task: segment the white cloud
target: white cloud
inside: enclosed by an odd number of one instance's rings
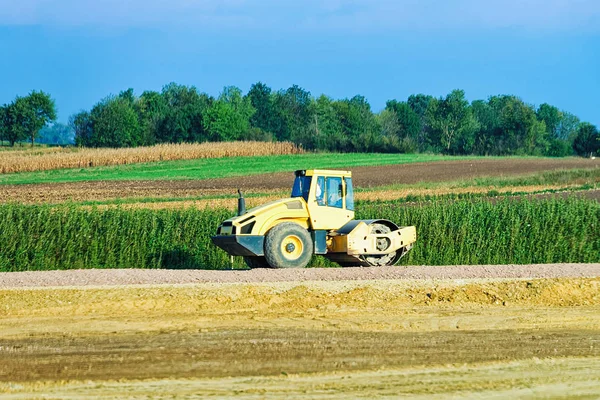
[[[20,25],[24,24],[70,26],[191,26],[207,29],[263,29],[337,31],[420,30],[511,28],[548,31],[561,30],[600,30],[600,0],[323,0],[88,0],[0,0],[0,25]]]

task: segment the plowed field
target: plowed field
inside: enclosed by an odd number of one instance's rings
[[[0,192],[0,201],[52,202],[69,200],[98,200],[129,197],[178,197],[232,194],[238,188],[248,191],[258,191],[289,190],[294,176],[290,173],[279,173],[230,178],[199,180],[155,180],[133,181],[104,181],[46,184],[2,185]],[[358,167],[346,168],[352,170],[356,186],[364,188],[396,184],[411,184],[423,182],[441,182],[492,176],[515,176],[550,170],[581,168],[600,168],[600,159],[595,160],[570,158],[566,159],[491,159],[465,161],[454,161],[381,166],[375,167]],[[298,168],[311,168],[299,165]]]

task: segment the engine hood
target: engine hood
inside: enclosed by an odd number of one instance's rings
[[[273,226],[283,220],[296,222],[308,229],[309,215],[306,202],[302,197],[296,198],[286,198],[273,201],[266,203],[248,210],[244,215],[232,217],[222,223],[217,233],[222,235],[233,234],[242,234],[263,235]]]

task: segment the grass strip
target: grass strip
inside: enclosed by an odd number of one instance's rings
[[[316,153],[290,155],[247,157],[232,157],[169,161],[76,169],[62,169],[46,171],[5,174],[0,174],[0,184],[53,183],[110,180],[164,180],[207,179],[256,175],[267,173],[282,172],[287,172],[299,169],[332,169],[359,166],[375,166],[451,160],[477,159],[483,157],[463,157],[421,154]]]

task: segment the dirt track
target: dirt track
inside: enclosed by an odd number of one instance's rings
[[[101,286],[108,285],[215,283],[291,282],[314,281],[341,281],[413,279],[470,279],[509,278],[513,279],[526,278],[600,277],[600,264],[543,264],[539,265],[491,265],[469,266],[430,266],[408,267],[398,266],[374,268],[326,268],[277,270],[271,269],[263,269],[228,271],[198,270],[141,270],[137,269],[107,270],[92,269],[88,270],[51,271],[20,272],[0,273],[0,288],[19,287]]]
[[[202,196],[214,194],[233,193],[238,188],[253,191],[286,190],[290,188],[293,177],[290,172],[250,176],[241,178],[237,177],[205,180],[159,180],[137,181],[106,181],[48,184],[6,185],[0,186],[0,201],[52,202],[70,200],[96,200],[125,197],[175,197]],[[441,182],[489,176],[513,176],[560,169],[587,168],[600,168],[600,159],[593,160],[585,159],[569,158],[567,159],[486,159],[467,161],[454,161],[381,166],[377,167],[347,167],[353,171],[356,186],[364,188],[394,184],[413,184],[423,182]],[[298,166],[307,168],[311,166]]]

